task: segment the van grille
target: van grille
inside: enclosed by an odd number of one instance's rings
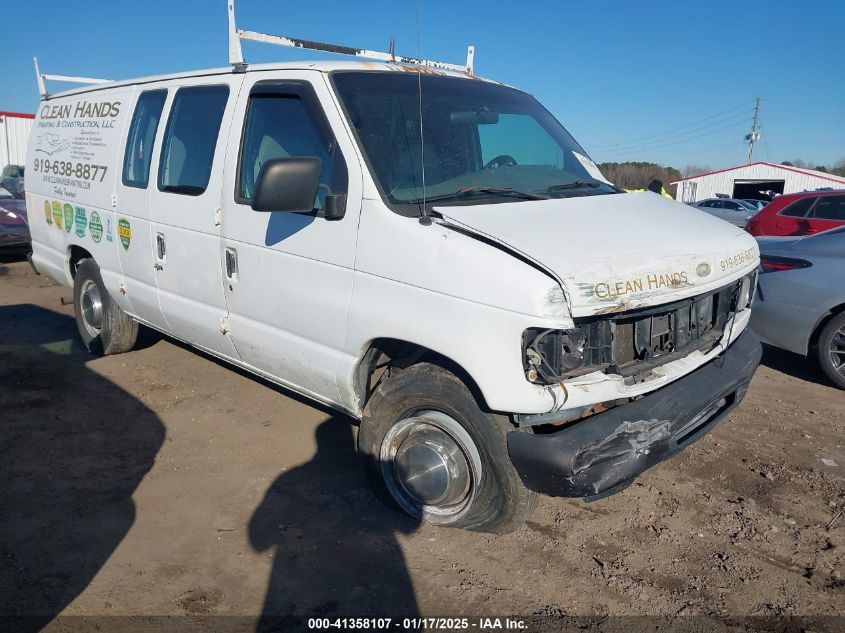
[[[530,329],[524,333],[524,365],[528,379],[538,384],[552,384],[561,380],[597,371],[622,375],[628,383],[644,379],[648,370],[689,354],[695,350],[710,350],[718,343],[730,318],[735,314],[743,283],[742,278],[717,290],[660,306],[611,315],[601,315],[575,320],[575,328],[567,331]],[[744,278],[753,290],[756,272]],[[747,302],[749,295],[742,300]]]

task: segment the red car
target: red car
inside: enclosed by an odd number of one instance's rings
[[[26,210],[25,201],[17,198],[7,190],[0,186],[0,255],[25,253],[31,250],[31,242]]]
[[[749,220],[745,229],[755,236],[798,236],[819,233],[829,229],[845,225],[845,189],[835,191],[817,191],[789,194],[776,197],[772,202]]]

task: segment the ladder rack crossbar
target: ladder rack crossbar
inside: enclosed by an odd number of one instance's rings
[[[48,93],[46,89],[46,81],[57,81],[70,83],[89,84],[99,84],[108,83],[112,80],[105,79],[49,74],[41,73],[37,56],[34,61],[36,75],[39,91],[42,97],[47,97]]]
[[[390,52],[385,52],[275,35],[248,30],[238,29],[235,22],[234,0],[227,0],[229,19],[229,50],[230,64],[237,68],[242,69],[246,67],[241,48],[241,41],[246,40],[268,44],[319,51],[377,60],[389,63],[400,63],[455,71],[472,75],[474,60],[474,46],[469,46],[467,50],[467,63],[462,65],[404,56],[394,54]]]

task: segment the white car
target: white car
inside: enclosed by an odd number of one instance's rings
[[[697,202],[690,205],[737,226],[744,228],[747,223],[760,209],[751,203],[744,200],[725,198],[713,198]]]
[[[140,322],[360,420],[359,449],[398,505],[413,516],[438,524],[494,531],[512,530],[530,511],[536,493],[592,498],[621,490],[640,473],[697,440],[740,402],[760,359],[760,345],[747,328],[759,256],[753,237],[689,207],[650,193],[626,194],[607,182],[579,144],[531,95],[513,88],[441,67],[355,61],[248,65],[95,85],[43,98],[31,135],[59,135],[30,143],[26,175],[35,268],[72,289],[80,336],[92,352],[110,354],[132,350]]]

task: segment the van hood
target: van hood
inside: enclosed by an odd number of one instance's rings
[[[565,292],[571,316],[578,317],[617,312],[674,301],[718,288],[754,269],[759,264],[759,251],[755,239],[743,230],[699,210],[652,193],[625,193],[533,201],[525,201],[466,206],[435,206],[434,211],[443,217],[443,223],[490,239],[530,260],[542,268],[561,284]]]

